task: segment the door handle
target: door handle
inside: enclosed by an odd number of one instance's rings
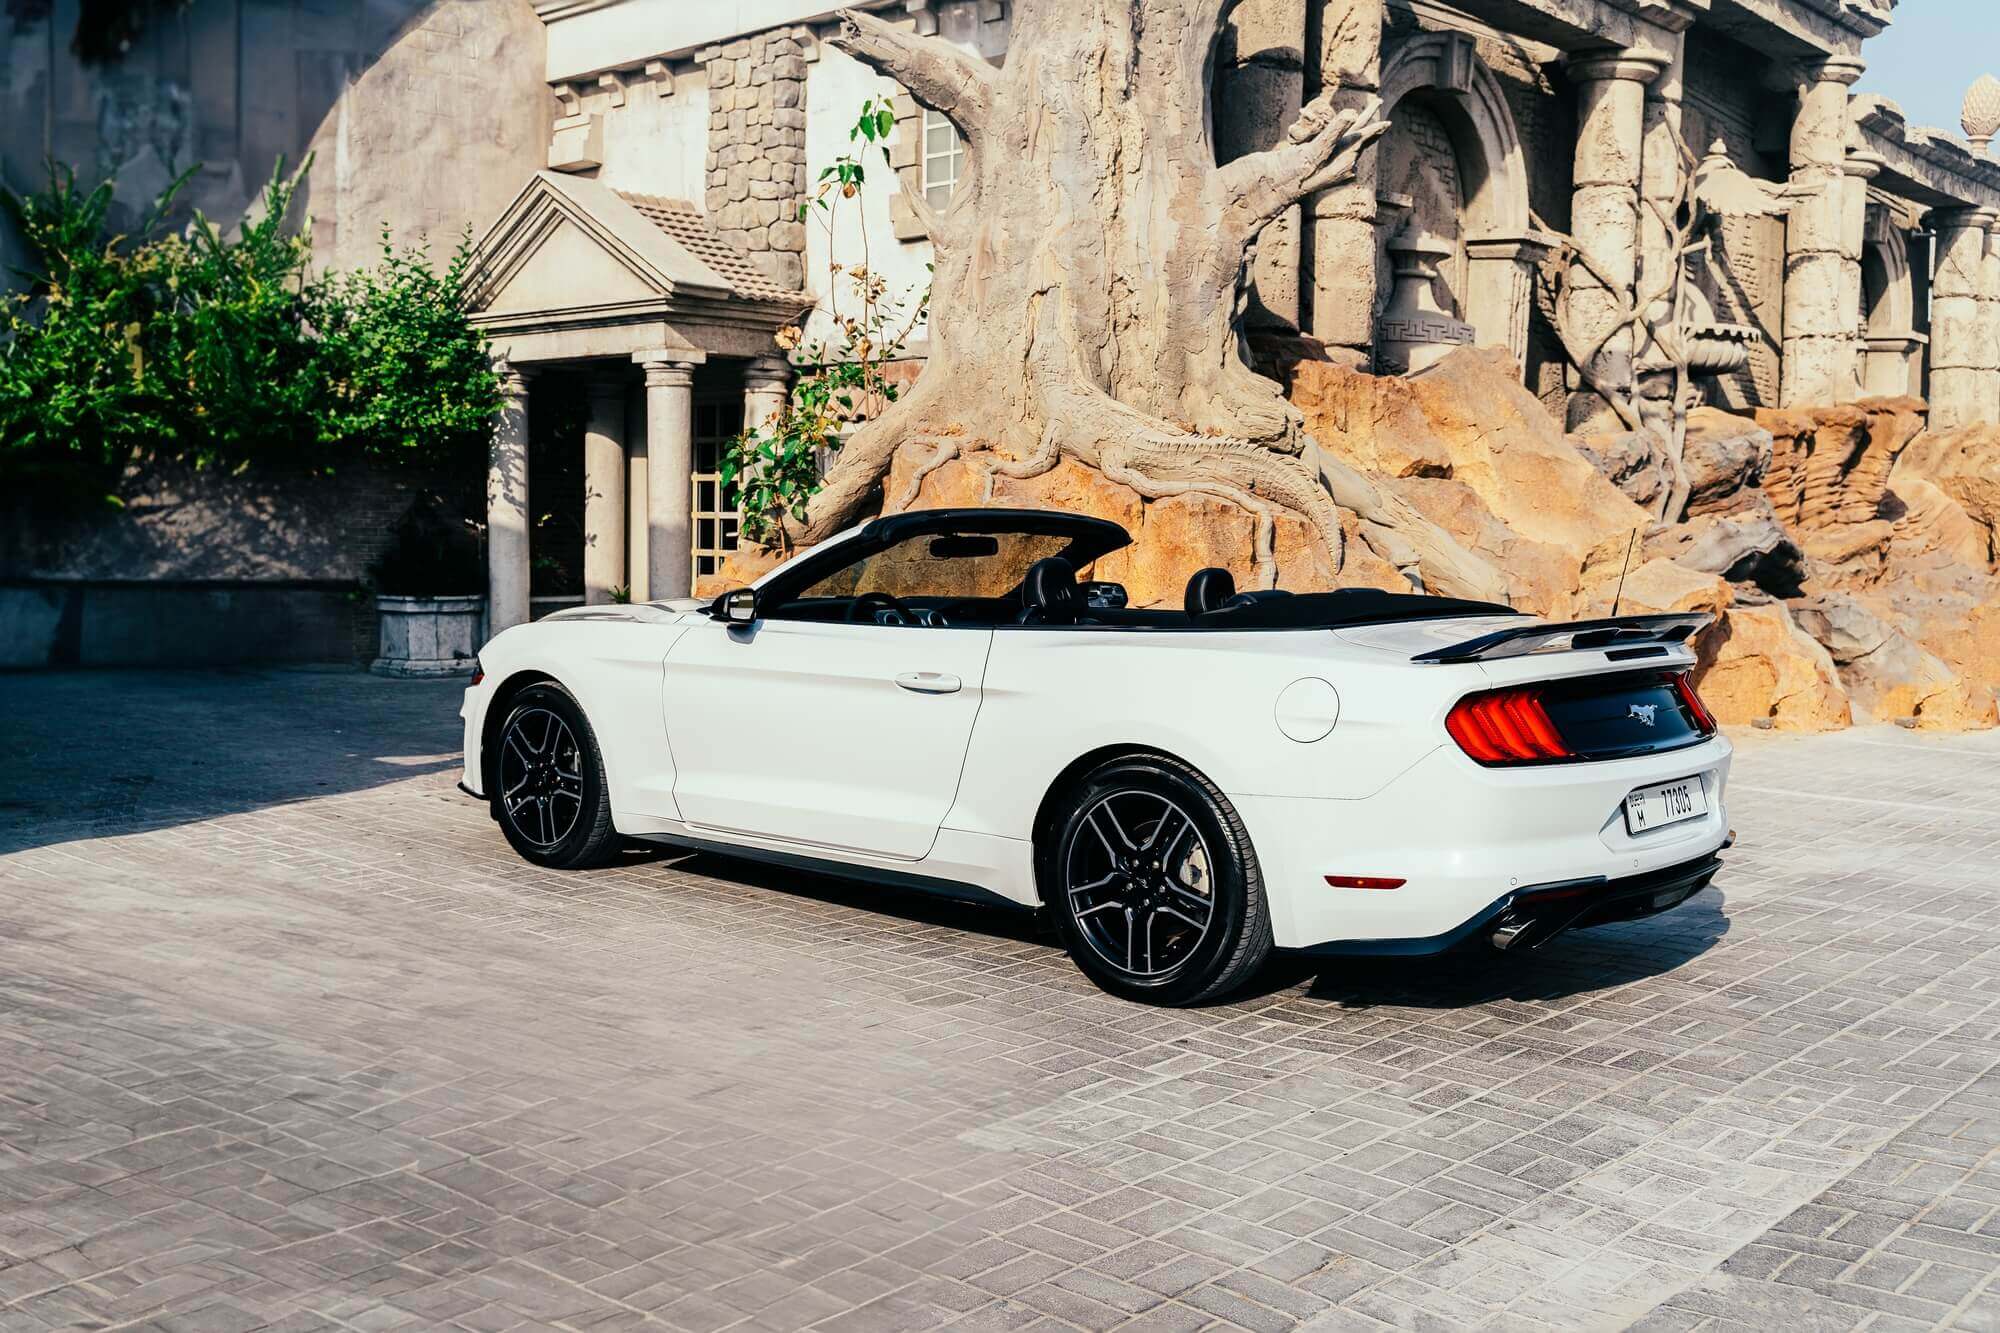
[[[895,679],[895,683],[905,690],[925,694],[945,694],[957,692],[962,688],[962,682],[958,676],[946,673],[924,671],[901,673]]]

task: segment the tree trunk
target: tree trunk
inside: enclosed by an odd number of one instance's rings
[[[941,216],[913,197],[935,246],[928,363],[911,392],[844,446],[793,539],[811,544],[865,516],[898,449],[925,440],[937,451],[918,477],[974,442],[1001,460],[996,470],[1026,477],[1072,456],[1150,498],[1196,491],[1232,500],[1259,514],[1257,560],[1267,582],[1276,575],[1270,536],[1280,510],[1308,519],[1340,568],[1343,508],[1353,511],[1369,544],[1418,583],[1442,594],[1499,597],[1499,573],[1309,437],[1278,385],[1248,368],[1237,326],[1250,249],[1264,226],[1305,195],[1351,177],[1357,156],[1386,128],[1376,102],[1357,112],[1332,110],[1333,88],[1305,108],[1281,145],[1216,166],[1209,102],[1213,53],[1231,0],[1016,0],[1008,61],[1003,70],[857,10],[844,12],[835,45],[901,83],[919,102],[949,116],[967,143],[967,170]],[[894,509],[916,495],[882,497]]]

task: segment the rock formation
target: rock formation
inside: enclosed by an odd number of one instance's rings
[[[1992,555],[2000,546],[2000,429],[1924,436],[1921,402],[1883,398],[1830,409],[1759,413],[1756,420],[1704,408],[1690,414],[1680,512],[1653,518],[1673,471],[1650,431],[1570,438],[1521,383],[1504,351],[1463,349],[1410,377],[1377,377],[1322,359],[1293,365],[1288,395],[1307,432],[1380,495],[1418,515],[1492,580],[1499,601],[1556,620],[1621,613],[1704,611],[1716,620],[1697,642],[1699,686],[1721,721],[1791,730],[1832,730],[1859,721],[1895,721],[1938,729],[1994,726],[2000,672],[2000,594]],[[1103,560],[1091,575],[1124,583],[1134,606],[1176,606],[1192,570],[1220,564],[1247,584],[1258,574],[1260,516],[1223,496],[1192,491],[1155,496],[1072,456],[1015,476],[989,443],[965,437],[944,460],[928,442],[906,441],[896,452],[880,492],[911,507],[993,504],[1059,508],[1113,519],[1135,534],[1132,548]],[[1331,546],[1304,516],[1276,514],[1267,547],[1279,585],[1299,592],[1341,586],[1412,587],[1411,570],[1379,532],[1362,540],[1363,518],[1343,512],[1344,542]]]

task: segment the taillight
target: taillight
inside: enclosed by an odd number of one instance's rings
[[[1529,685],[1469,695],[1454,706],[1446,720],[1447,730],[1463,751],[1483,766],[1531,763],[1575,757],[1545,710],[1542,689]]]
[[[1699,731],[1704,735],[1712,735],[1717,729],[1716,720],[1698,696],[1688,672],[1683,671],[1673,674],[1673,684],[1682,704]]]
[[[469,683],[470,687],[477,687],[483,682],[484,676],[483,664],[475,657],[474,666]]]

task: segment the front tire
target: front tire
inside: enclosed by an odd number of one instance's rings
[[[1247,831],[1225,796],[1197,770],[1165,756],[1137,756],[1112,761],[1091,772],[1073,791],[1043,863],[1044,895],[1074,962],[1101,988],[1125,999],[1167,1006],[1192,1006],[1227,995],[1252,978],[1272,951],[1272,931],[1261,874]]]
[[[601,753],[584,712],[567,691],[552,683],[540,683],[523,690],[513,701],[497,734],[489,778],[493,811],[507,840],[522,857],[536,864],[559,869],[576,869],[603,863],[616,849],[618,839],[613,825]]]

